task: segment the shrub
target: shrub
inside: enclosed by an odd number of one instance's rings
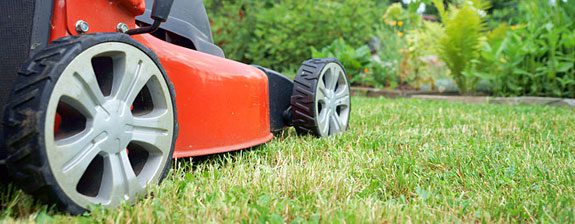
[[[366,80],[364,74],[362,77],[362,73],[368,72],[372,67],[370,56],[371,56],[370,49],[365,45],[357,49],[349,45],[341,38],[324,48],[320,51],[311,46],[312,58],[337,58],[340,62],[345,67],[350,83],[357,85],[367,85],[374,84],[367,80]]]
[[[405,51],[403,51],[404,57],[401,70],[402,80],[406,80],[414,89],[421,89],[423,85],[427,85],[431,89],[435,89],[435,80],[442,76],[447,76],[448,72],[446,67],[443,62],[439,61],[437,56],[440,50],[439,45],[439,40],[441,40],[445,31],[441,24],[432,22],[425,21],[422,26],[412,30],[406,35],[407,47]]]
[[[516,23],[520,19],[519,4],[522,0],[498,0],[496,1],[491,1],[493,6],[489,10],[490,15],[487,22],[489,27],[493,29],[497,27],[502,23],[511,24]]]
[[[507,28],[509,30],[504,37],[491,38],[484,45],[481,59],[483,63],[478,74],[489,78],[494,85],[494,91],[496,95],[507,96],[526,95],[564,97],[575,97],[575,34],[573,30],[575,26],[572,20],[575,16],[575,7],[572,2],[556,1],[555,5],[549,4],[548,0],[525,1],[520,4],[521,15],[520,23]]]
[[[461,93],[466,94],[473,93],[477,86],[479,79],[468,71],[474,70],[474,62],[479,59],[482,40],[484,38],[485,22],[486,12],[490,5],[486,2],[481,0],[465,1],[456,5],[450,4],[447,12],[443,7],[443,1],[437,0],[433,0],[434,4],[438,9],[445,31],[439,42],[439,55],[442,61],[446,63],[450,70],[452,75],[456,82]]]
[[[399,25],[387,25],[380,28],[376,31],[376,37],[378,37],[381,43],[381,49],[377,52],[378,56],[377,60],[375,60],[371,75],[378,86],[392,89],[407,84],[401,80],[399,73],[400,69],[400,65],[404,56],[403,54],[406,48],[406,44],[405,37]]]
[[[319,49],[329,45],[335,40],[342,38],[351,45],[357,47],[362,46],[371,36],[376,26],[382,23],[383,8],[371,0],[348,0],[344,1],[326,0],[302,0],[266,1],[245,0],[241,1],[220,2],[214,6],[215,2],[206,1],[207,8],[215,8],[216,11],[210,10],[215,42],[223,48],[228,58],[249,63],[253,63],[279,70],[289,69],[300,65],[302,61],[310,58],[309,46],[313,46]]]
[[[403,59],[403,52],[405,48],[405,43],[404,38],[398,36],[396,31],[392,28],[386,27],[382,27],[376,32],[376,36],[382,39],[378,39],[382,43],[376,55],[372,55],[369,47],[366,45],[357,48],[348,44],[341,38],[335,41],[330,45],[320,50],[311,47],[313,58],[318,58],[331,57],[336,58],[343,64],[347,71],[350,82],[354,85],[394,89],[399,86],[411,86],[413,80],[402,80],[398,73],[400,64]],[[412,88],[416,88],[414,84]]]

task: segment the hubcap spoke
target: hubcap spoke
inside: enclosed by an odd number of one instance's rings
[[[340,120],[339,117],[335,111],[331,114],[329,123],[330,125],[330,134],[335,134],[341,131],[342,129],[342,125]]]
[[[337,106],[344,105],[349,105],[350,96],[349,93],[346,87],[346,89],[339,90],[339,91],[335,93],[335,103]]]
[[[61,99],[64,101],[64,102],[77,109],[88,113],[87,116],[93,117],[97,112],[97,108],[103,109],[102,105],[105,101],[105,98],[100,89],[98,84],[93,70],[91,66],[85,66],[79,71],[74,72],[73,77],[73,82],[69,83],[68,89],[64,92],[63,96],[68,96]]]
[[[328,108],[326,108],[320,113],[319,118],[319,122],[318,122],[320,127],[319,127],[321,132],[324,133],[328,133],[329,129],[329,116],[330,112]]]
[[[345,74],[340,66],[334,66],[334,76],[337,81],[335,82],[345,82],[342,80],[345,80]],[[343,86],[344,85],[340,85],[340,88],[344,88],[347,89],[347,85]],[[334,91],[338,91],[335,89],[335,85],[334,87]]]
[[[343,119],[342,118],[340,114],[336,113],[334,113],[334,116],[337,120],[340,128],[340,132],[341,131],[346,128],[346,124],[345,124]]]
[[[145,189],[139,182],[132,168],[126,150],[116,154],[109,154],[104,157],[104,169],[103,180],[106,185],[107,189],[102,197],[108,199],[110,205],[117,205],[126,200],[130,200],[138,196],[145,194]]]
[[[326,87],[324,82],[323,79],[319,79],[318,84],[318,89],[319,91],[315,94],[319,94],[317,96],[318,99],[325,99],[327,96],[328,95]]]
[[[142,62],[144,61],[135,55],[135,54],[127,52],[125,58],[125,71],[119,79],[119,84],[117,88],[116,98],[124,101],[131,104],[134,100],[138,94],[146,84],[153,74],[149,74],[149,69],[147,65]]]
[[[325,74],[326,78],[326,87],[331,90],[334,91],[338,80],[338,78],[335,72],[335,66],[333,66],[327,70]]]
[[[92,131],[85,135],[78,135],[67,139],[61,140],[56,142],[56,149],[55,153],[58,153],[59,160],[57,164],[61,165],[60,168],[63,174],[67,176],[70,183],[74,185],[77,184],[89,165],[93,160],[101,151],[99,144],[107,139],[106,133],[96,133]]]
[[[69,182],[72,186],[76,186],[82,177],[85,173],[88,167],[91,163],[96,157],[101,150],[100,146],[94,146],[86,149],[85,153],[83,153],[76,158],[73,158],[76,160],[71,161],[64,167],[63,174],[67,176]]]
[[[132,122],[129,126],[133,126],[136,129],[151,130],[155,130],[163,132],[167,132],[172,127],[170,123],[172,123],[172,115],[166,110],[159,110],[153,113],[143,116],[134,116]]]
[[[173,126],[172,121],[172,115],[166,111],[159,111],[159,112],[144,116],[135,116],[132,123],[127,125],[131,127],[132,140],[136,142],[146,143],[152,146],[157,146],[156,149],[160,151],[164,155],[168,155],[170,151],[170,145],[172,140],[169,134],[170,130]]]
[[[98,105],[102,105],[104,101],[104,96],[97,81],[95,73],[93,68],[91,65],[91,61],[86,58],[79,63],[91,66],[82,66],[77,68],[74,75],[77,80],[84,86],[85,92],[89,95],[93,102],[94,102]]]

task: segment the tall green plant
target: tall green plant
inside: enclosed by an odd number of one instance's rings
[[[375,0],[348,0],[344,1],[334,0],[237,0],[210,2],[216,0],[210,0],[208,6],[215,10],[210,11],[215,40],[225,51],[226,57],[248,63],[253,63],[279,70],[284,70],[298,66],[305,60],[310,58],[309,46],[313,46],[320,49],[330,44],[339,38],[344,38],[351,46],[362,46],[372,36],[376,27],[383,23],[384,6],[385,2],[377,4]]]
[[[445,62],[451,71],[451,73],[456,82],[461,93],[468,94],[474,92],[477,86],[479,79],[468,71],[472,70],[475,62],[479,58],[482,42],[485,37],[487,9],[489,8],[489,2],[484,0],[462,1],[448,6],[448,10],[444,9],[443,1],[439,0],[433,0],[434,4],[438,9],[443,25],[445,29],[445,33],[439,41],[439,55],[441,60]]]
[[[518,20],[521,23],[512,26],[506,37],[487,42],[484,46],[481,61],[484,61],[479,72],[489,76],[494,85],[495,94],[505,96],[526,95],[564,97],[575,97],[575,34],[574,30],[575,7],[572,1],[557,1],[553,5],[547,0],[534,0],[521,2],[519,9],[522,15]]]
[[[412,30],[410,30],[406,36],[407,48],[404,52],[404,59],[403,59],[401,72],[403,80],[410,80],[414,88],[419,89],[424,85],[428,85],[433,89],[436,79],[443,75],[447,75],[447,68],[438,60],[436,56],[440,50],[438,43],[442,38],[445,32],[445,30],[441,24],[435,22],[425,21],[422,26]]]
[[[328,46],[318,51],[315,47],[311,47],[312,55],[313,58],[337,58],[342,64],[346,69],[348,75],[352,84],[358,85],[374,84],[372,83],[364,83],[367,81],[361,75],[361,74],[371,70],[372,66],[370,58],[370,49],[365,45],[359,48],[356,48],[349,45],[342,39],[344,38],[340,38]]]

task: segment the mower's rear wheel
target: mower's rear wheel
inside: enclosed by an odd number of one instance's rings
[[[296,75],[294,82],[294,88],[291,101],[293,113],[293,124],[298,134],[311,134],[320,137],[324,137],[345,131],[348,127],[351,107],[350,94],[350,87],[344,67],[335,59],[329,58],[327,59],[314,59],[304,62]]]
[[[98,204],[104,207],[114,207],[126,201],[132,203],[146,195],[148,188],[160,182],[168,172],[177,133],[176,111],[174,99],[175,92],[155,54],[125,34],[96,34],[62,38],[55,41],[23,66],[16,84],[12,91],[4,119],[5,125],[4,136],[8,152],[7,165],[13,181],[27,192],[50,203],[55,203],[64,210],[73,214],[79,214]]]

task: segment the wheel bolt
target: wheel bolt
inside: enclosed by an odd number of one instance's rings
[[[117,27],[117,32],[124,33],[126,33],[129,29],[128,25],[123,23],[118,23],[116,29]]]
[[[88,23],[82,20],[78,20],[75,25],[75,28],[78,33],[81,34],[88,32],[89,28],[89,27]]]

